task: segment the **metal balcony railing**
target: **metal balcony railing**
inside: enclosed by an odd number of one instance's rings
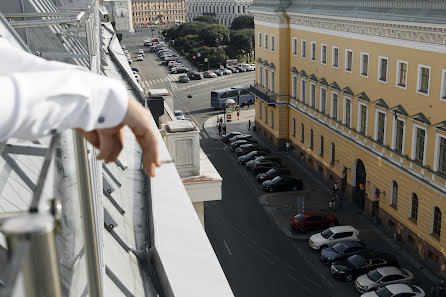
[[[255,96],[259,98],[267,103],[274,103],[277,99],[277,94],[269,90],[260,84],[256,82],[255,81],[253,86],[252,84],[250,87],[250,92]]]

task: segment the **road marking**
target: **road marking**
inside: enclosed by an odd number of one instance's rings
[[[224,244],[230,256],[231,255],[232,257],[232,254],[225,240],[223,240],[224,242]]]
[[[316,286],[320,288],[323,288],[317,283],[305,276],[305,278]]]
[[[308,291],[312,294],[314,292],[308,288],[300,283],[300,282],[289,274],[288,273],[288,277],[290,277],[292,279],[302,287]]]
[[[287,266],[294,271],[297,271],[295,268],[289,265]]]
[[[324,280],[327,280],[323,274],[321,272],[320,274]]]

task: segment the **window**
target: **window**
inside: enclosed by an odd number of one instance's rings
[[[320,99],[320,111],[322,114],[326,114],[326,108],[327,94],[327,90],[325,88],[321,87],[320,90],[321,90]]]
[[[260,32],[258,32],[258,46],[261,47],[262,47],[262,33]]]
[[[315,42],[311,42],[311,49],[310,58],[312,61],[316,61],[316,44]]]
[[[379,81],[387,83],[387,79],[388,63],[388,58],[386,57],[379,57],[378,74],[378,81]]]
[[[437,207],[434,208],[433,217],[433,221],[432,234],[438,237],[439,239],[441,232],[441,219],[442,217],[440,209]]]
[[[324,138],[321,134],[320,139],[320,156],[323,157],[324,155]]]
[[[264,48],[267,49],[268,49],[268,34],[265,33],[264,36]]]
[[[304,143],[304,131],[305,133],[304,129],[304,125],[302,122],[301,127],[301,142]]]
[[[330,162],[334,164],[335,162],[335,145],[332,141],[331,146],[331,155]]]
[[[348,50],[348,48],[345,53],[345,70],[348,72],[352,72],[353,54],[352,50]]]
[[[271,84],[270,82],[271,87],[270,89],[273,93],[275,90],[275,72],[273,71],[269,72],[271,73]]]
[[[352,113],[351,106],[351,99],[344,97],[344,124],[349,127],[351,127],[351,111]]]
[[[415,140],[414,145],[415,145],[412,155],[413,153],[413,159],[418,162],[424,165],[425,142],[426,138],[426,131],[422,128],[415,126],[414,129],[415,136]]]
[[[265,84],[264,86],[268,91],[269,87],[269,72],[267,68],[265,68]]]
[[[438,164],[436,169],[435,167],[434,169],[443,174],[446,175],[446,138],[440,136],[437,138],[439,138],[437,164]]]
[[[271,124],[270,122],[271,128],[274,128],[274,115],[273,111],[270,112],[271,118]]]
[[[291,96],[294,98],[298,97],[297,96],[297,76],[293,75],[292,78],[292,92]]]
[[[337,47],[333,47],[332,50],[332,65],[334,68],[338,68],[339,66],[339,48]]]
[[[394,119],[394,145],[393,149],[400,154],[403,154],[404,150],[404,139],[405,127],[405,123],[404,121],[400,119],[396,119],[395,121]]]
[[[321,64],[327,64],[327,45],[323,44],[321,46]]]
[[[415,222],[417,222],[418,210],[418,198],[416,194],[414,192],[412,195],[411,206],[411,208],[410,219]]]
[[[296,126],[295,127],[296,123],[295,118],[293,118],[292,125],[292,136],[295,137],[296,136],[295,132]]]
[[[293,55],[297,55],[297,38],[293,38],[292,41],[292,53]]]
[[[392,181],[392,185],[391,194],[392,192],[390,204],[393,208],[397,209],[398,193],[398,185],[396,181]]]
[[[398,60],[397,63],[397,87],[399,87],[405,89],[406,89],[407,79],[408,64],[406,61],[402,61]]]
[[[259,73],[258,71],[259,75],[259,84],[262,85],[263,85],[263,67],[261,66],[259,66]]]
[[[313,135],[314,137],[313,129],[311,129],[310,132],[310,149],[314,150],[313,149]]]
[[[446,69],[443,69],[442,71],[441,88],[440,99],[442,100],[446,100]]]
[[[310,83],[310,106],[314,108],[315,108],[316,94],[316,85],[312,83]]]
[[[430,74],[431,66],[419,65],[418,68],[417,90],[417,93],[425,95],[429,95],[430,79]]]
[[[267,111],[267,107],[264,108],[265,114],[265,123],[268,123],[268,116]]]
[[[262,107],[260,103],[259,106],[259,119],[262,119]]]
[[[301,56],[302,58],[306,58],[306,42],[305,40],[301,40]]]
[[[367,106],[363,104],[358,104],[359,109],[358,122],[358,129],[359,133],[365,134],[366,136],[367,132]]]
[[[385,130],[386,118],[386,114],[383,112],[378,111],[377,110],[376,115],[375,124],[376,122],[375,129],[375,139],[379,144],[383,145],[385,140]]]
[[[306,101],[306,82],[303,78],[301,81],[301,101],[305,103]]]
[[[274,53],[275,49],[275,37],[271,35],[271,51],[273,51]]]
[[[360,71],[360,75],[364,77],[368,77],[369,63],[369,57],[368,53],[361,53],[361,61],[360,66],[361,70]]]
[[[332,91],[331,104],[331,117],[337,121],[338,119],[338,94],[333,92]]]

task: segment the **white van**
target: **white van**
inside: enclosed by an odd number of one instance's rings
[[[253,71],[256,69],[249,64],[239,64],[239,67],[246,70],[247,71]]]

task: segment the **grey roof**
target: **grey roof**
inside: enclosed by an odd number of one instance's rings
[[[312,74],[308,77],[310,80],[317,81],[318,80],[316,76],[313,74]]]
[[[424,124],[430,125],[431,124],[427,117],[421,112],[419,113],[418,113],[412,116],[413,119]]]
[[[340,91],[340,87],[339,86],[336,82],[333,82],[329,85],[332,89]]]
[[[296,67],[292,67],[290,71],[291,72],[296,74],[300,73],[299,72]]]
[[[381,98],[377,100],[372,103],[383,108],[388,109],[389,107],[385,101],[385,100]]]
[[[357,98],[361,99],[365,101],[370,102],[370,100],[366,93],[365,92],[361,92],[361,93],[357,95]]]
[[[319,81],[320,84],[327,86],[329,85],[325,78],[323,76]]]
[[[312,1],[304,0],[292,0],[288,1],[280,0],[254,0],[254,4],[251,6],[251,10],[257,10],[271,12],[277,12],[282,11],[322,15],[384,20],[403,21],[408,22],[437,23],[446,24],[446,1],[432,0],[428,0],[424,1],[416,0],[390,1],[386,0],[364,0],[360,1],[348,0],[316,0]]]
[[[408,116],[408,114],[406,110],[405,110],[401,104],[400,104],[390,109],[396,113],[399,113],[404,116]]]

